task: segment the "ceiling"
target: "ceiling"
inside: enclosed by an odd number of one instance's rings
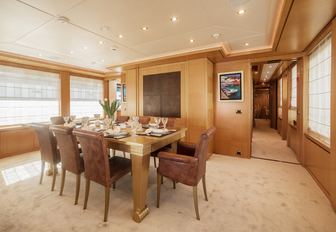
[[[283,0],[171,0],[167,1],[147,0],[35,0],[1,0],[0,5],[0,51],[10,52],[31,57],[102,71],[106,71],[108,66],[115,66],[127,63],[205,49],[222,47],[229,54],[272,48],[272,39]],[[238,10],[245,10],[245,14],[239,15]],[[177,18],[176,22],[170,21],[173,16]],[[142,30],[143,27],[149,27],[146,31]]]

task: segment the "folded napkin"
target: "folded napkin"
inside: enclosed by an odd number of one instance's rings
[[[160,129],[154,128],[150,128],[146,130],[145,133],[148,134],[152,133],[161,134],[165,134],[169,133],[168,129]]]

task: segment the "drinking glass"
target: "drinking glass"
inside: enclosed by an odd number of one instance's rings
[[[165,117],[161,119],[162,123],[163,123],[164,129],[166,129],[166,125],[168,121],[168,119],[169,118]]]
[[[159,127],[160,126],[161,118],[159,117],[154,117],[154,121],[157,127]]]
[[[71,115],[70,118],[71,121],[73,122],[76,118],[76,116],[75,115]]]
[[[68,116],[64,116],[66,117],[63,117],[66,124],[68,124],[70,119],[70,117]]]

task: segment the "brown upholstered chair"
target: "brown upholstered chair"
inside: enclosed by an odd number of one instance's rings
[[[139,116],[139,123],[143,125],[145,125],[149,124],[151,118],[148,116]]]
[[[42,184],[43,176],[44,176],[45,162],[49,163],[52,169],[53,174],[52,181],[51,191],[55,190],[54,189],[56,179],[57,169],[57,165],[60,161],[60,156],[58,148],[57,150],[57,145],[56,140],[53,134],[49,129],[49,125],[34,123],[36,124],[31,124],[31,126],[35,131],[37,135],[39,143],[41,156],[41,169],[40,184]]]
[[[158,153],[164,151],[169,152],[170,148],[171,150],[171,145],[168,145],[158,150],[151,153],[152,158],[153,156],[154,164],[155,169],[157,166],[156,162],[156,158],[158,155]],[[175,118],[168,118],[168,120],[166,126],[168,128],[174,128],[175,122]],[[160,126],[164,126],[163,125],[161,121]]]
[[[185,151],[189,154],[186,155],[182,154],[177,154],[164,152],[160,152],[158,156],[159,160],[159,166],[157,170],[157,207],[159,207],[160,199],[160,189],[163,176],[168,178],[176,182],[179,182],[189,186],[192,186],[193,188],[194,205],[197,219],[200,220],[198,205],[197,186],[200,180],[202,179],[204,192],[206,201],[208,200],[207,196],[206,187],[205,177],[206,169],[206,161],[207,157],[208,145],[210,137],[214,134],[215,128],[213,127],[201,134],[198,144],[195,147],[193,156],[190,155],[193,149],[190,145],[183,147],[183,143],[179,144],[180,147],[178,151],[182,152]]]
[[[115,182],[125,175],[131,171],[131,161],[125,158],[116,156],[109,159],[103,134],[95,132],[75,129],[73,133],[76,136],[80,143],[82,148],[85,168],[84,174],[86,179],[86,187],[85,194],[84,209],[86,209],[88,200],[90,185],[90,181],[93,181],[104,186],[105,188],[105,202],[104,221],[107,221],[109,207],[110,189],[112,183],[115,188]]]
[[[61,158],[62,170],[61,186],[60,191],[60,197],[63,193],[66,171],[73,172],[76,176],[76,186],[75,205],[78,204],[78,201],[80,186],[81,173],[84,172],[84,163],[83,159],[80,155],[80,151],[78,147],[77,139],[73,134],[73,128],[69,127],[62,126],[51,126],[50,128],[55,135],[59,149]]]
[[[122,115],[118,116],[117,117],[115,122],[118,123],[123,123],[128,121],[130,117],[128,116],[120,116]]]
[[[65,124],[65,121],[63,117],[61,116],[54,116],[56,117],[51,117],[50,120],[52,125],[61,125]]]

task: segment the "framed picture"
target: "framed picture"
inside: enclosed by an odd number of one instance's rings
[[[123,102],[126,102],[126,84],[122,84],[122,96]]]
[[[218,101],[223,102],[242,102],[243,100],[243,71],[238,71],[234,72],[218,73]]]

